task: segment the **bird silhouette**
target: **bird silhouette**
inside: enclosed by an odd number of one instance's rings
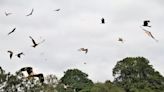
[[[141,27],[141,28],[148,36],[152,38],[157,42],[159,41],[153,36],[151,32]]]
[[[85,51],[86,55],[88,53],[88,49],[82,48],[80,48],[79,51]]]
[[[118,38],[118,42],[119,41],[123,43],[125,41],[121,38]]]
[[[32,47],[34,47],[34,48],[45,41],[46,40],[41,41],[40,43],[36,43],[34,39],[30,36],[28,37],[32,40],[33,44]]]
[[[9,55],[10,59],[12,59],[13,53],[12,51],[8,50],[7,52],[11,55]]]
[[[103,24],[105,24],[105,19],[103,17],[101,20],[102,25]]]
[[[20,69],[20,72],[25,71],[27,72],[29,76],[32,75],[33,75],[33,68],[31,67],[24,67]]]
[[[33,14],[34,10],[33,8],[30,13],[25,16],[31,16]]]
[[[60,9],[55,9],[57,10],[53,10],[56,11],[60,11]]]
[[[25,54],[22,52],[21,52],[16,55],[19,59],[20,58],[22,57],[20,56]]]
[[[16,29],[17,28],[13,28],[12,31],[11,31],[7,34],[9,35],[15,31]]]
[[[148,25],[150,21],[151,20],[144,20],[143,25],[141,26],[150,27],[152,27]]]
[[[44,81],[44,77],[42,73],[37,74],[29,75],[28,78],[33,77],[38,77],[40,82],[43,83]]]
[[[12,14],[13,13],[9,13],[5,12],[5,15],[8,16]]]

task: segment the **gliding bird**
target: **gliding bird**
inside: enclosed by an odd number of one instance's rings
[[[88,53],[88,49],[82,48],[80,48],[79,51],[85,51],[86,55]]]
[[[11,59],[13,55],[13,52],[9,50],[7,51],[10,55],[9,54],[10,58]]]
[[[25,55],[24,54],[22,51],[20,54],[19,52],[16,56],[19,58],[21,58],[21,55]]]
[[[34,9],[32,9],[30,13],[25,16],[31,16],[33,13]]]
[[[12,14],[13,13],[9,13],[5,12],[5,15],[8,16]]]
[[[53,10],[56,11],[60,11],[60,9],[55,9],[57,10]]]
[[[105,24],[105,19],[103,17],[101,20],[102,25],[103,24]]]
[[[118,38],[118,42],[119,41],[123,43],[125,41],[121,38]]]
[[[8,35],[9,35],[15,31],[16,29],[17,28],[13,28],[11,32],[8,33]]]
[[[46,40],[41,41],[40,43],[36,43],[34,39],[30,36],[28,37],[32,40],[33,44],[32,47],[34,47],[34,48],[45,41]]]

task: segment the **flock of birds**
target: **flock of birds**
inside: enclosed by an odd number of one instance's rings
[[[34,74],[33,69],[32,67],[23,67],[25,68],[21,68],[20,71],[20,72],[25,71],[27,71],[28,75],[27,79],[28,77],[28,79],[32,77],[38,77],[41,83],[45,82],[44,81],[44,77],[42,73],[36,74]],[[148,28],[152,27],[149,25],[150,20],[145,20],[144,19],[143,24],[144,25],[140,26],[143,31],[150,37],[154,39],[155,41],[159,41],[152,35],[152,33],[144,28],[145,27],[150,27]],[[31,40],[33,44],[32,47],[35,48],[40,44],[44,42],[46,40],[39,41],[41,42],[36,42],[30,35],[29,37]],[[88,48],[81,48],[77,50],[80,51],[85,52],[86,55],[88,52]],[[12,59],[14,52],[10,50],[6,51],[9,53],[9,58]],[[19,58],[21,58],[22,55],[26,55],[22,52],[18,53],[15,55]],[[14,28],[7,34],[10,35],[15,32],[16,28]],[[26,15],[27,16],[31,16],[33,14],[34,10],[33,8],[31,11],[31,12]],[[123,43],[124,41],[124,39],[122,38],[118,38],[118,42],[119,41]],[[105,24],[105,20],[103,17],[101,20],[101,24]],[[14,13],[11,13],[5,12],[5,15],[8,16]],[[60,11],[60,9],[55,9],[57,10],[53,10],[56,11]],[[83,63],[86,64],[86,63],[87,62]]]

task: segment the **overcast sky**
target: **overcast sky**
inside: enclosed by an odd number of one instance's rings
[[[127,57],[133,57],[142,56],[148,59],[157,71],[164,75],[164,16],[164,0],[27,0],[0,0],[0,45],[0,65],[5,71],[13,73],[23,67],[28,66],[32,66],[35,73],[54,74],[59,78],[63,76],[63,71],[66,71],[68,69],[77,68],[88,74],[89,74],[89,78],[96,82],[98,81],[103,82],[106,80],[113,80],[112,70],[118,61],[123,59]],[[160,41],[157,42],[145,34],[143,30],[139,26],[143,25],[143,20],[150,20],[151,28],[146,28]],[[35,48],[31,47],[32,43],[29,36],[32,36],[38,43],[44,39],[46,41]],[[77,50],[82,47],[84,48],[88,48],[89,52],[86,54]],[[19,59],[14,55],[20,52],[24,52],[25,56]],[[8,50],[12,50],[14,53],[13,57],[10,61]],[[15,32],[8,36],[7,33],[11,31],[15,26],[16,28]],[[30,12],[33,7],[34,11],[32,16],[25,16]],[[106,24],[101,24],[101,20],[102,16],[106,20]],[[5,16],[4,12],[9,12],[14,13],[8,16]],[[119,42],[118,39],[120,37],[126,41],[123,43]],[[57,12],[52,10],[58,9],[59,7],[61,10]]]

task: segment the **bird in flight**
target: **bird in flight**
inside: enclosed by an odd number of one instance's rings
[[[13,53],[12,51],[8,50],[7,52],[11,55],[9,55],[10,59],[12,59]]]
[[[88,53],[88,49],[82,48],[80,48],[79,51],[85,51],[86,55]]]
[[[20,56],[25,54],[22,52],[21,52],[16,55],[19,59],[20,58],[22,57]]]
[[[149,25],[150,20],[145,20],[144,19],[142,27],[143,26],[148,27],[152,27],[150,26]]]
[[[29,76],[32,75],[33,75],[33,68],[31,67],[24,67],[20,69],[20,72],[25,71],[27,72]]]
[[[101,20],[102,25],[103,24],[105,24],[105,19],[103,17]]]
[[[57,10],[53,10],[56,11],[60,11],[60,9],[55,9]]]
[[[44,77],[42,73],[37,74],[29,75],[28,78],[33,77],[38,77],[40,82],[43,83],[44,81]]]
[[[33,14],[34,10],[33,8],[30,13],[25,16],[31,16]]]
[[[45,41],[46,40],[41,41],[40,43],[36,43],[34,39],[30,36],[28,37],[32,40],[33,44],[32,47],[34,47],[34,48]]]
[[[17,28],[13,28],[12,31],[11,31],[7,34],[9,35],[15,31],[16,29]]]
[[[146,34],[152,38],[157,42],[159,41],[153,36],[151,32],[141,27],[141,28]]]
[[[119,41],[123,43],[125,41],[121,38],[118,38],[118,42]]]
[[[9,13],[5,12],[5,15],[8,16],[12,14],[13,13]]]

